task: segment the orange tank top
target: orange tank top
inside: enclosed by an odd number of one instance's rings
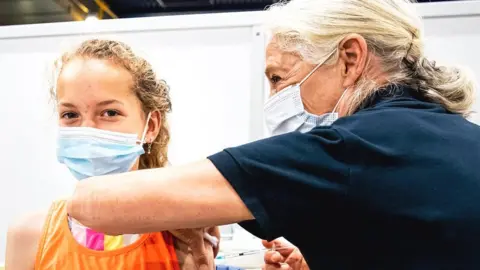
[[[79,244],[74,238],[70,231],[67,215],[65,201],[59,201],[53,203],[46,220],[36,256],[35,266],[35,270],[111,270],[116,269],[149,270],[180,270],[179,265],[174,246],[173,236],[169,232],[145,234],[140,236],[139,239],[132,244],[115,250],[101,251],[93,250]]]

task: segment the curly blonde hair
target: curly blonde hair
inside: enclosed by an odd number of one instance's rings
[[[129,71],[133,79],[133,85],[132,89],[142,104],[142,109],[146,116],[150,112],[159,111],[161,118],[161,127],[158,135],[151,144],[149,153],[143,154],[140,158],[139,165],[139,169],[143,169],[163,167],[168,163],[168,144],[170,139],[170,135],[166,116],[171,110],[171,101],[169,95],[169,88],[165,81],[158,79],[150,63],[134,53],[131,47],[122,42],[111,40],[92,39],[82,42],[78,47],[73,50],[63,53],[60,58],[55,61],[54,65],[55,71],[54,80],[50,88],[51,98],[56,99],[56,90],[57,78],[62,71],[62,67],[71,60],[77,58],[91,58],[109,61]],[[146,151],[149,145],[145,144],[143,146]]]

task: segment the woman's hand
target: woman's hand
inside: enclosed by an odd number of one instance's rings
[[[286,270],[310,270],[302,255],[299,249],[283,238],[278,238],[271,242],[264,241],[263,239],[262,244],[267,248],[273,248],[274,246],[274,251],[267,251],[264,256],[265,264],[262,269],[265,270],[273,270],[277,269]]]

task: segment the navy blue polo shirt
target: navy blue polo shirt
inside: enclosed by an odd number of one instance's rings
[[[307,133],[294,132],[227,149],[208,157],[233,187],[256,219],[240,225],[259,237],[270,240],[283,236],[299,247],[311,269],[380,269],[384,270],[401,269],[469,269],[480,270],[480,127],[465,120],[462,116],[448,112],[440,105],[426,101],[414,90],[404,87],[387,87],[376,95],[361,109],[352,116],[341,118],[329,127],[318,127]]]

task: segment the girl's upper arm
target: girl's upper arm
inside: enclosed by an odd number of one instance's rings
[[[33,270],[35,266],[35,260],[39,242],[41,237],[43,226],[47,213],[45,212],[38,212],[36,213],[30,214],[16,221],[10,225],[7,234],[7,241],[6,254],[5,269],[12,270]]]

